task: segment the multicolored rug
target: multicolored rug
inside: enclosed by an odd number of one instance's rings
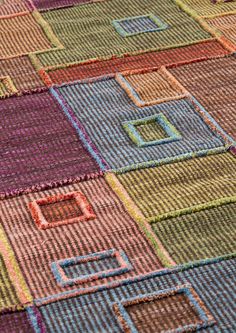
[[[236,0],[4,0],[0,0],[0,267],[0,333],[183,333],[187,332],[236,333]]]

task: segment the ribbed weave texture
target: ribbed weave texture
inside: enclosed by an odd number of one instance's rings
[[[8,274],[8,272],[2,256],[0,256],[0,293],[1,297],[0,306],[0,311],[1,311],[6,308],[10,308],[19,303],[19,301],[13,285]]]
[[[50,42],[49,42],[42,29],[31,15],[20,15],[22,16],[17,16],[0,20],[1,41],[0,48],[0,59],[27,54],[35,51],[49,49],[52,47]]]
[[[128,53],[153,49],[161,49],[175,46],[188,44],[194,41],[208,40],[211,36],[206,32],[190,17],[186,13],[179,11],[179,7],[170,0],[154,2],[151,0],[140,0],[138,3],[131,0],[124,1],[120,0],[114,0],[112,1],[98,2],[93,5],[89,4],[42,13],[43,18],[50,25],[57,36],[66,49],[54,52],[40,54],[38,57],[44,66],[48,66],[77,61],[81,61],[96,58],[102,58],[114,55],[120,55]],[[172,28],[147,34],[135,35],[131,38],[123,38],[115,29],[112,24],[112,20],[116,20],[128,17],[133,17],[148,14],[150,13],[162,17],[163,22],[164,21]],[[89,39],[88,36],[94,36]]]
[[[31,186],[37,185],[42,186],[53,182],[57,182],[71,178],[82,177],[96,173],[99,169],[96,163],[84,148],[77,135],[75,130],[68,122],[66,117],[58,104],[48,92],[41,92],[43,93],[32,95],[27,95],[20,97],[12,97],[1,102],[1,114],[0,125],[2,129],[1,135],[2,139],[0,145],[2,154],[2,158],[0,162],[1,168],[1,178],[0,191],[2,195],[16,191],[18,189],[25,189]]]
[[[225,16],[219,17],[212,19],[210,19],[209,18],[208,23],[222,32],[226,38],[230,40],[231,42],[236,43],[236,15],[229,15]]]
[[[228,57],[201,62],[175,68],[170,70],[173,75],[177,78],[179,82],[183,84],[186,89],[191,92],[225,131],[235,139],[236,139],[236,135],[235,131],[236,125],[234,92],[236,87],[235,79],[236,70],[234,57]]]
[[[82,4],[95,2],[100,1],[105,1],[103,0],[33,0],[33,2],[37,9],[42,10],[53,9],[65,7]]]
[[[236,0],[0,0],[0,333],[236,333],[236,113],[235,109],[236,73]]]
[[[147,273],[162,267],[159,260],[156,256],[154,251],[138,228],[138,227],[125,210],[122,204],[108,186],[103,178],[100,178],[53,190],[29,194],[0,202],[2,217],[2,223],[8,235],[21,269],[24,275],[30,290],[34,298],[41,298],[68,290],[73,290],[75,286],[62,288],[58,286],[50,267],[51,263],[59,260],[98,252],[110,249],[123,250],[127,256],[133,268],[130,272],[105,279],[99,279],[76,286],[81,289],[90,287],[122,279],[139,274]],[[61,193],[73,192],[74,191],[81,191],[87,198],[91,204],[97,219],[89,220],[43,230],[43,233],[37,226],[30,212],[28,205],[31,201]]]
[[[168,249],[171,256],[175,261],[177,263],[181,264],[187,262],[225,255],[236,251],[236,236],[235,232],[236,212],[236,203],[226,204],[222,206],[208,209],[198,212],[177,217],[151,224],[153,229],[163,244]]]
[[[235,173],[236,161],[235,157],[226,152],[225,154],[215,155],[204,157],[200,159],[194,159],[172,164],[164,165],[160,167],[134,171],[117,176],[127,191],[146,217],[151,220],[156,218],[161,220],[167,215],[192,207],[216,200],[222,198],[232,196],[236,194],[236,182]]]
[[[0,76],[6,76],[6,75],[10,76],[16,89],[19,91],[29,90],[39,88],[44,86],[43,82],[42,81],[27,56],[25,56],[18,58],[14,58],[0,61]]]
[[[147,163],[151,161],[159,163],[166,158],[173,158],[178,155],[200,151],[223,146],[223,142],[220,137],[216,136],[204,122],[198,113],[191,104],[186,100],[174,101],[169,103],[142,108],[138,108],[133,102],[115,79],[107,79],[88,84],[75,84],[59,88],[59,92],[66,101],[76,118],[82,123],[93,142],[96,146],[111,169],[119,169],[125,167],[130,168],[142,163]],[[156,145],[147,147],[142,150],[129,138],[121,124],[127,121],[136,120],[154,115],[163,113],[174,127],[179,131],[182,136],[182,140],[172,142],[167,145]],[[159,81],[154,81],[157,87],[159,87]]]
[[[188,46],[182,48],[172,49],[166,51],[154,52],[149,53],[147,58],[146,54],[142,55],[132,56],[104,61],[93,62],[88,64],[80,64],[69,67],[62,68],[49,71],[48,74],[53,82],[60,84],[64,82],[74,81],[78,79],[82,79],[104,75],[121,71],[136,69],[159,67],[162,65],[166,65],[191,61],[189,60],[209,57],[213,57],[217,55],[224,55],[228,53],[221,45],[215,41],[209,41],[209,42]]]
[[[204,332],[215,333],[225,332],[225,329],[233,332],[236,328],[236,321],[234,309],[234,303],[232,299],[232,293],[235,293],[235,259],[198,267],[170,274],[166,274],[160,275],[154,278],[149,278],[140,282],[130,283],[128,285],[101,292],[97,294],[90,295],[64,300],[40,307],[40,312],[48,333],[69,332],[102,332],[121,333],[122,331],[112,310],[112,304],[133,297],[139,297],[146,294],[150,294],[158,291],[187,283],[191,284],[194,289],[216,320],[217,324],[203,330]],[[173,315],[177,312],[179,316],[183,315],[181,304],[177,302],[176,307],[173,303],[173,309],[172,313],[166,322],[166,327],[170,328],[175,323],[180,324],[180,320]],[[140,308],[139,315],[144,318],[145,310]],[[71,320],[56,320],[59,317],[64,319],[69,316]],[[89,316],[92,311],[93,316]],[[213,296],[217,293],[217,297]]]
[[[7,333],[11,332],[13,333],[20,332],[25,333],[23,332],[33,333],[35,332],[32,325],[31,324],[26,311],[19,311],[21,312],[11,313],[5,314],[0,317],[0,327],[1,333]]]
[[[236,5],[235,1],[228,1],[224,3],[222,2],[214,5],[212,2],[214,1],[204,0],[197,0],[199,1],[193,0],[182,0],[185,4],[189,6],[192,10],[196,11],[198,15],[206,17],[207,16],[218,15],[225,14],[229,12],[234,11],[236,10]]]

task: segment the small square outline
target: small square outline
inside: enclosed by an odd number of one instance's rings
[[[133,142],[139,147],[145,147],[155,145],[159,145],[180,140],[182,137],[180,133],[178,131],[169,121],[164,115],[165,114],[162,113],[136,120],[127,121],[122,123],[122,125],[128,135]],[[163,129],[168,136],[167,138],[160,139],[152,141],[144,141],[142,137],[136,128],[136,126],[141,125],[145,125],[153,122],[157,122]]]
[[[125,308],[126,307],[132,305],[149,302],[163,298],[180,294],[184,294],[189,300],[191,305],[196,311],[199,316],[199,322],[197,323],[187,325],[171,330],[163,331],[163,333],[184,333],[191,332],[199,330],[203,328],[208,328],[216,323],[213,317],[210,313],[190,284],[179,285],[179,286],[167,289],[162,290],[148,294],[144,294],[139,296],[122,300],[116,303],[113,303],[112,307],[117,319],[121,326],[126,332],[133,333],[139,333]]]
[[[123,274],[128,272],[133,269],[133,268],[128,259],[124,251],[120,250],[111,249],[105,251],[89,254],[90,255],[79,256],[71,258],[59,260],[51,264],[51,269],[56,280],[58,284],[62,287],[72,286],[74,285],[81,284],[89,282],[96,280]],[[71,279],[67,277],[63,269],[65,267],[72,266],[78,264],[83,263],[105,259],[110,257],[115,257],[120,265],[120,267],[112,269],[106,270],[91,274],[83,275],[77,278],[73,278]]]
[[[44,229],[51,228],[59,226],[95,219],[96,217],[92,207],[83,193],[78,191],[76,192],[72,192],[64,194],[59,194],[54,196],[50,196],[46,197],[33,201],[29,203],[29,207],[31,214],[39,229]],[[75,218],[73,218],[51,223],[46,220],[40,208],[43,205],[56,203],[62,201],[70,200],[71,199],[75,199],[78,205],[78,208],[82,211],[82,215]]]
[[[113,20],[112,23],[112,24],[118,33],[123,37],[128,37],[141,34],[143,33],[161,31],[167,29],[169,26],[158,17],[152,14],[148,14],[144,15],[136,16],[132,17],[129,17],[117,20]],[[141,31],[137,32],[129,33],[123,28],[122,27],[120,23],[124,21],[131,21],[140,18],[148,18],[157,25],[157,28],[152,29],[148,29]]]
[[[183,99],[191,95],[189,93],[166,68],[165,66],[161,66],[160,68],[153,70],[140,70],[128,72],[126,71],[122,73],[116,73],[115,78],[116,80],[125,91],[130,98],[138,107],[142,107],[154,105],[163,103],[175,100]],[[147,101],[143,100],[142,99],[139,94],[126,78],[126,76],[130,76],[142,74],[144,74],[142,75],[148,74],[154,72],[156,72],[161,74],[165,76],[166,80],[169,84],[169,85],[175,87],[180,92],[174,96],[159,98],[152,100]]]

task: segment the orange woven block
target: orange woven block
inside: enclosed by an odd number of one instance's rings
[[[236,50],[236,15],[226,15],[228,16],[223,16],[208,20],[208,23],[214,27],[220,30],[223,34],[234,46],[234,50]]]
[[[20,13],[25,13],[29,12],[31,5],[30,7],[30,2],[28,2],[24,0],[0,0],[0,17],[1,19],[4,17]]]
[[[33,16],[28,14],[24,15],[20,15],[9,18],[2,19],[0,22],[0,59],[4,59],[18,56],[27,54],[32,52],[49,49],[52,47],[44,32],[40,26],[35,20]]]
[[[187,92],[177,81],[166,69],[165,67],[161,67],[158,71],[144,72],[139,72],[132,74],[123,75],[117,74],[116,79],[125,90],[134,103],[139,107],[152,105],[183,98],[187,95]]]

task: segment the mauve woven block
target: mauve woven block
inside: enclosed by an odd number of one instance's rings
[[[42,93],[17,97],[12,97],[1,102],[1,116],[0,120],[1,136],[1,141],[0,146],[1,154],[0,167],[1,171],[0,192],[2,196],[18,191],[37,186],[41,187],[48,186],[53,183],[61,182],[75,178],[80,178],[89,177],[98,172],[99,168],[96,163],[83,146],[75,130],[68,121],[60,106],[53,98],[48,91]]]

